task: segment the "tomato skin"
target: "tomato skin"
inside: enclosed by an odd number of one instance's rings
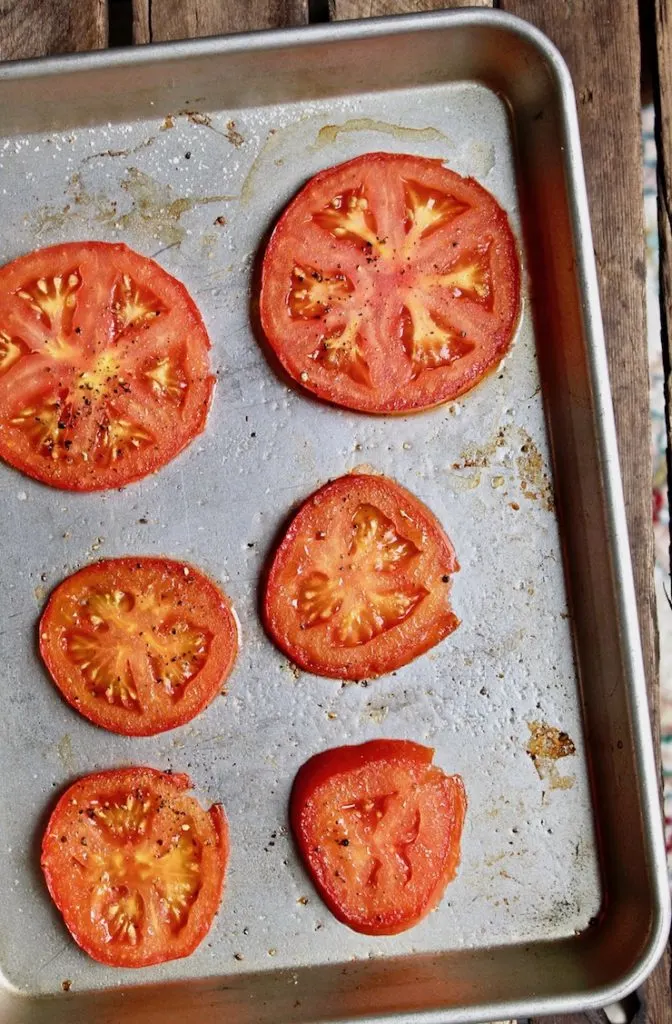
[[[85,492],[124,486],[153,473],[177,456],[204,429],[211,402],[215,378],[210,372],[208,353],[210,342],[201,314],[184,285],[152,260],[119,243],[90,241],[65,243],[28,253],[0,268],[0,458],[28,476],[55,488]],[[82,282],[70,298],[77,299],[67,322],[45,324],[37,306],[20,297],[28,281],[51,287],[55,280],[61,282],[74,269]],[[115,322],[120,288],[127,279],[130,291],[124,300],[137,316],[136,321]],[[26,350],[17,366],[3,366],[6,342]],[[133,305],[139,295],[156,304],[147,323]],[[164,382],[162,375],[168,366],[178,372],[179,380]],[[46,298],[33,286],[33,300]]]
[[[450,606],[450,575],[460,569],[452,544],[432,512],[397,482],[381,475],[353,473],[327,483],[304,501],[290,524],[273,557],[267,579],[263,602],[264,623],[271,638],[298,666],[317,675],[354,680],[378,677],[405,665],[437,644],[457,628],[459,620]],[[408,617],[358,646],[344,646],[335,639],[331,622],[305,628],[296,611],[297,579],[311,568],[311,554],[305,554],[306,546],[315,545],[319,533],[343,532],[342,525],[357,507],[369,502],[385,514],[402,535],[414,540],[421,552],[402,583],[427,593]],[[342,557],[340,550],[324,562],[336,576],[340,568],[334,559]]]
[[[432,763],[435,750],[410,740],[400,740],[378,739],[355,745],[345,745],[334,748],[329,748],[314,755],[302,765],[297,774],[293,786],[291,800],[292,821],[299,825],[302,806],[308,801],[315,791],[337,774],[353,772],[366,767],[372,760],[402,760],[424,768]]]
[[[260,303],[261,328],[274,353],[292,380],[321,400],[365,413],[387,415],[421,411],[459,398],[495,370],[512,343],[521,313],[521,275],[518,248],[506,214],[491,194],[473,178],[462,178],[435,159],[375,151],[316,173],[287,206],[275,225],[263,258]],[[406,256],[403,200],[399,196],[410,180],[434,192],[450,194],[464,207],[450,223],[450,236],[438,250],[430,236],[427,245],[420,243]],[[409,367],[402,342],[403,308],[411,308],[417,299],[421,307],[436,311],[442,326],[445,313],[454,328],[455,358],[433,360],[415,374]],[[429,293],[425,282],[453,269],[449,257],[454,245],[456,253],[489,254],[488,310],[471,305],[476,314],[470,327],[447,285],[442,292]],[[319,232],[315,226],[332,199],[356,195],[363,189],[370,207],[378,206],[380,252]],[[356,325],[359,354],[369,362],[367,373],[344,371],[335,356],[330,372],[324,367],[324,348],[338,348],[347,334],[347,324]],[[333,301],[327,298],[303,315],[292,309],[293,296],[303,294],[311,277],[334,284]],[[437,330],[434,322],[425,333],[425,342]],[[303,276],[295,288],[292,275],[298,270]],[[462,337],[472,346],[461,352]]]
[[[48,890],[74,940],[93,959],[112,967],[139,968],[189,956],[209,931],[221,900],[229,854],[228,822],[222,806],[216,803],[206,813],[188,792],[193,786],[186,774],[170,774],[146,767],[130,767],[99,772],[79,779],[62,794],[51,815],[42,841],[41,864]],[[94,827],[91,823],[106,797],[114,800],[128,794],[142,794],[154,802],[154,818],[148,835],[161,838],[161,849],[168,849],[170,830],[179,835],[177,826],[156,826],[156,817],[189,817],[190,831],[200,846],[199,887],[185,924],[174,935],[166,934],[171,929],[148,926],[142,933],[142,941],[133,945],[120,943],[96,930],[100,908],[90,901],[94,882],[84,880],[82,851],[98,852],[94,842]],[[118,856],[132,858],[137,835],[101,847],[103,858],[110,848]],[[112,883],[104,880],[114,898]]]
[[[98,726],[123,735],[139,736],[152,735],[186,724],[214,700],[233,667],[238,651],[238,623],[229,600],[207,576],[191,565],[166,558],[137,556],[102,560],[87,566],[62,581],[51,594],[39,623],[39,651],[53,681],[69,704]],[[183,681],[175,675],[176,689],[169,698],[161,684],[161,672],[192,658],[188,645],[170,649],[172,635],[185,624],[193,623],[197,630],[192,648],[198,645],[200,636],[208,634],[207,653],[193,662],[196,670]],[[109,698],[103,686],[94,686],[100,679],[86,674],[99,650],[121,656],[111,664],[129,673],[128,687],[144,687],[139,699],[131,703],[116,692]],[[97,623],[105,632],[99,649],[95,646],[98,634],[84,612],[95,601],[101,604],[113,594],[124,594],[136,604],[121,620],[121,629],[112,635],[106,622]],[[162,645],[153,647],[133,636],[137,622]],[[87,642],[85,653],[75,657],[69,644]],[[149,606],[137,620],[134,611],[145,600]],[[114,625],[115,609],[111,608],[109,621]],[[114,682],[115,674],[110,671],[107,682]],[[101,674],[110,662],[103,661]]]
[[[455,877],[460,861],[460,843],[467,805],[465,789],[460,776],[448,776],[432,764],[434,750],[411,741],[382,739],[361,744],[328,749],[311,757],[297,772],[290,798],[290,825],[301,856],[322,899],[337,919],[355,931],[371,935],[394,935],[413,927],[438,904],[448,883]],[[379,895],[377,878],[362,885],[361,858],[386,857],[386,851],[401,839],[403,848],[407,825],[399,819],[399,831],[388,830],[382,845],[376,845],[375,827],[384,827],[388,811],[382,803],[381,822],[361,838],[343,815],[360,805],[363,797],[375,806],[380,788],[396,791],[406,784],[400,800],[412,802],[415,809],[421,806],[422,794],[431,787],[433,794],[410,845],[418,844],[408,879],[401,885],[394,879]],[[331,831],[327,835],[322,828],[326,821]]]

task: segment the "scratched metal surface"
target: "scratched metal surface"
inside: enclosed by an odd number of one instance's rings
[[[181,114],[159,108],[150,120],[8,139],[0,144],[0,250],[5,261],[36,247],[73,239],[123,240],[184,280],[203,312],[212,340],[218,383],[207,430],[182,456],[149,480],[107,494],[73,495],[51,491],[0,465],[0,517],[4,532],[0,622],[2,791],[0,795],[0,964],[7,984],[27,994],[52,993],[68,978],[76,991],[167,979],[187,979],[424,951],[484,947],[568,936],[587,927],[601,900],[578,697],[532,325],[527,301],[514,347],[501,369],[462,401],[415,417],[373,419],[320,405],[276,379],[251,333],[248,310],[251,272],[260,239],[297,186],[318,169],[376,148],[440,157],[459,173],[473,175],[497,196],[521,237],[507,108],[483,85],[457,85],[265,108]],[[462,567],[452,590],[462,627],[426,657],[370,685],[344,685],[295,671],[265,637],[256,614],[258,577],[278,526],[293,506],[326,480],[365,464],[396,478],[431,506],[453,539]],[[211,933],[191,958],[139,972],[113,971],[91,961],[71,942],[50,902],[39,872],[37,850],[45,814],[64,785],[78,774],[132,762],[189,772],[203,801],[223,801],[231,824],[232,852],[225,900]],[[242,648],[228,691],[191,724],[153,739],[128,739],[99,731],[63,704],[35,655],[35,628],[47,592],[66,575],[95,557],[155,552],[187,559],[219,580],[235,604],[242,626]],[[435,746],[438,764],[463,776],[470,799],[461,870],[435,914],[407,934],[381,939],[356,935],[337,923],[320,903],[295,856],[285,825],[289,786],[299,765],[317,749],[380,736],[409,737]],[[577,752],[537,770],[526,749],[536,722],[567,731]]]

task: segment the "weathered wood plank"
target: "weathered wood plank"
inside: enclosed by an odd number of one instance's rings
[[[108,40],[107,0],[4,0],[0,0],[0,60],[19,59],[68,52],[83,51],[105,47]]]
[[[423,12],[451,8],[468,6],[489,7],[494,6],[492,0],[430,0],[384,0],[329,0],[330,20],[342,20],[416,12]]]
[[[668,444],[672,434],[672,411],[669,406],[672,393],[672,338],[670,333],[672,328],[672,0],[655,0],[656,80],[654,87],[654,97],[656,104],[656,137],[658,156],[658,218],[660,251],[661,323],[667,370],[667,410]]]
[[[656,106],[656,124],[658,167],[658,218],[660,253],[661,324],[664,363],[666,368],[666,411],[668,442],[668,450],[672,453],[672,0],[655,0],[655,40],[656,54],[654,80],[654,99]],[[669,945],[665,958],[646,989],[649,1017],[651,1021],[669,1021],[672,1017],[672,954]],[[668,489],[672,489],[672,473],[668,481]]]
[[[201,37],[218,34],[305,24],[308,20],[308,0],[229,0],[133,0],[133,37],[135,43],[143,43]]]
[[[645,318],[645,275],[640,110],[640,52],[637,0],[576,0],[572,3],[539,3],[535,0],[501,0],[500,6],[533,22],[557,44],[572,71],[578,102],[585,164],[616,420],[652,721],[656,740],[659,736],[659,692],[655,595],[653,581],[654,553],[651,506],[652,474],[649,443],[648,360]],[[661,963],[641,993],[645,1004],[641,1024],[671,1024],[669,961]]]

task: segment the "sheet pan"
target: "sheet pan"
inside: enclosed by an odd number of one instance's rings
[[[213,341],[212,364],[219,380],[207,429],[182,456],[153,477],[117,492],[83,495],[54,492],[0,466],[0,519],[4,525],[0,623],[0,686],[5,710],[0,727],[1,1019],[13,1022],[200,1020],[362,1020],[465,1021],[599,1005],[633,987],[655,963],[664,942],[668,909],[655,778],[612,415],[571,82],[559,55],[534,28],[496,12],[470,11],[244,36],[10,65],[0,68],[0,246],[3,262],[41,245],[74,239],[124,240],[183,280],[201,308]],[[489,187],[509,213],[524,256],[524,310],[516,342],[503,365],[470,395],[429,413],[396,419],[367,417],[319,404],[274,375],[249,326],[251,282],[260,244],[286,201],[313,172],[359,154],[379,149],[438,157]],[[390,677],[350,686],[300,673],[269,643],[258,621],[258,581],[277,530],[293,507],[324,481],[359,466],[396,477],[434,510],[455,543],[462,567],[452,590],[462,627],[432,652]],[[189,772],[203,801],[223,800],[230,820],[233,846],[225,900],[212,932],[191,958],[138,972],[116,971],[91,962],[70,940],[46,894],[37,863],[38,837],[58,791],[80,773],[132,762]],[[189,725],[157,737],[131,740],[99,731],[64,705],[41,667],[35,648],[36,621],[49,590],[74,569],[97,557],[157,553],[188,559],[220,581],[237,608],[244,642],[226,694]],[[318,749],[380,736],[407,737],[435,746],[437,763],[464,776],[470,803],[459,875],[430,919],[406,934],[381,940],[354,934],[332,919],[300,866],[287,833],[286,799],[298,765]],[[532,759],[535,739],[567,732],[574,755]]]

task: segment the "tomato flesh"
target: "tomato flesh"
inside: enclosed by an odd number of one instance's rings
[[[448,883],[454,878],[460,859],[460,843],[466,809],[466,795],[460,776],[449,776],[432,764],[434,750],[409,741],[387,739],[327,750],[311,758],[298,772],[290,799],[290,821],[298,848],[319,893],[334,915],[355,931],[376,935],[393,935],[414,926],[438,904]]]
[[[35,251],[0,268],[0,457],[21,471],[55,487],[83,492],[121,486],[155,471],[176,456],[204,427],[213,387],[208,358],[209,340],[199,312],[184,286],[155,263],[120,244],[75,242]]]
[[[354,680],[381,675],[400,667],[439,642],[460,624],[450,605],[450,575],[460,568],[450,541],[434,516],[421,502],[393,480],[370,474],[350,474],[325,485],[306,501],[293,520],[276,553],[269,572],[264,601],[265,626],[279,647],[297,664],[315,674]]]
[[[188,956],[207,934],[220,903],[228,857],[228,828],[223,808],[216,804],[206,811],[186,791],[192,787],[187,775],[163,773],[150,768],[133,767],[96,773],[80,779],[63,794],[51,816],[43,839],[41,862],[48,889],[73,938],[91,957],[110,966],[140,967]]]
[[[97,725],[125,735],[151,735],[188,722],[214,699],[232,668],[238,649],[237,623],[227,598],[210,580],[192,566],[163,558],[123,558],[105,560],[86,567],[63,581],[51,595],[39,626],[39,649],[52,678],[68,702]]]
[[[260,308],[262,326],[269,343],[290,377],[321,398],[352,409],[381,414],[423,409],[453,399],[473,387],[499,363],[511,343],[520,311],[520,268],[516,245],[506,214],[490,193],[474,180],[462,178],[433,159],[387,153],[371,153],[316,174],[286,208],[271,237],[263,260]]]

